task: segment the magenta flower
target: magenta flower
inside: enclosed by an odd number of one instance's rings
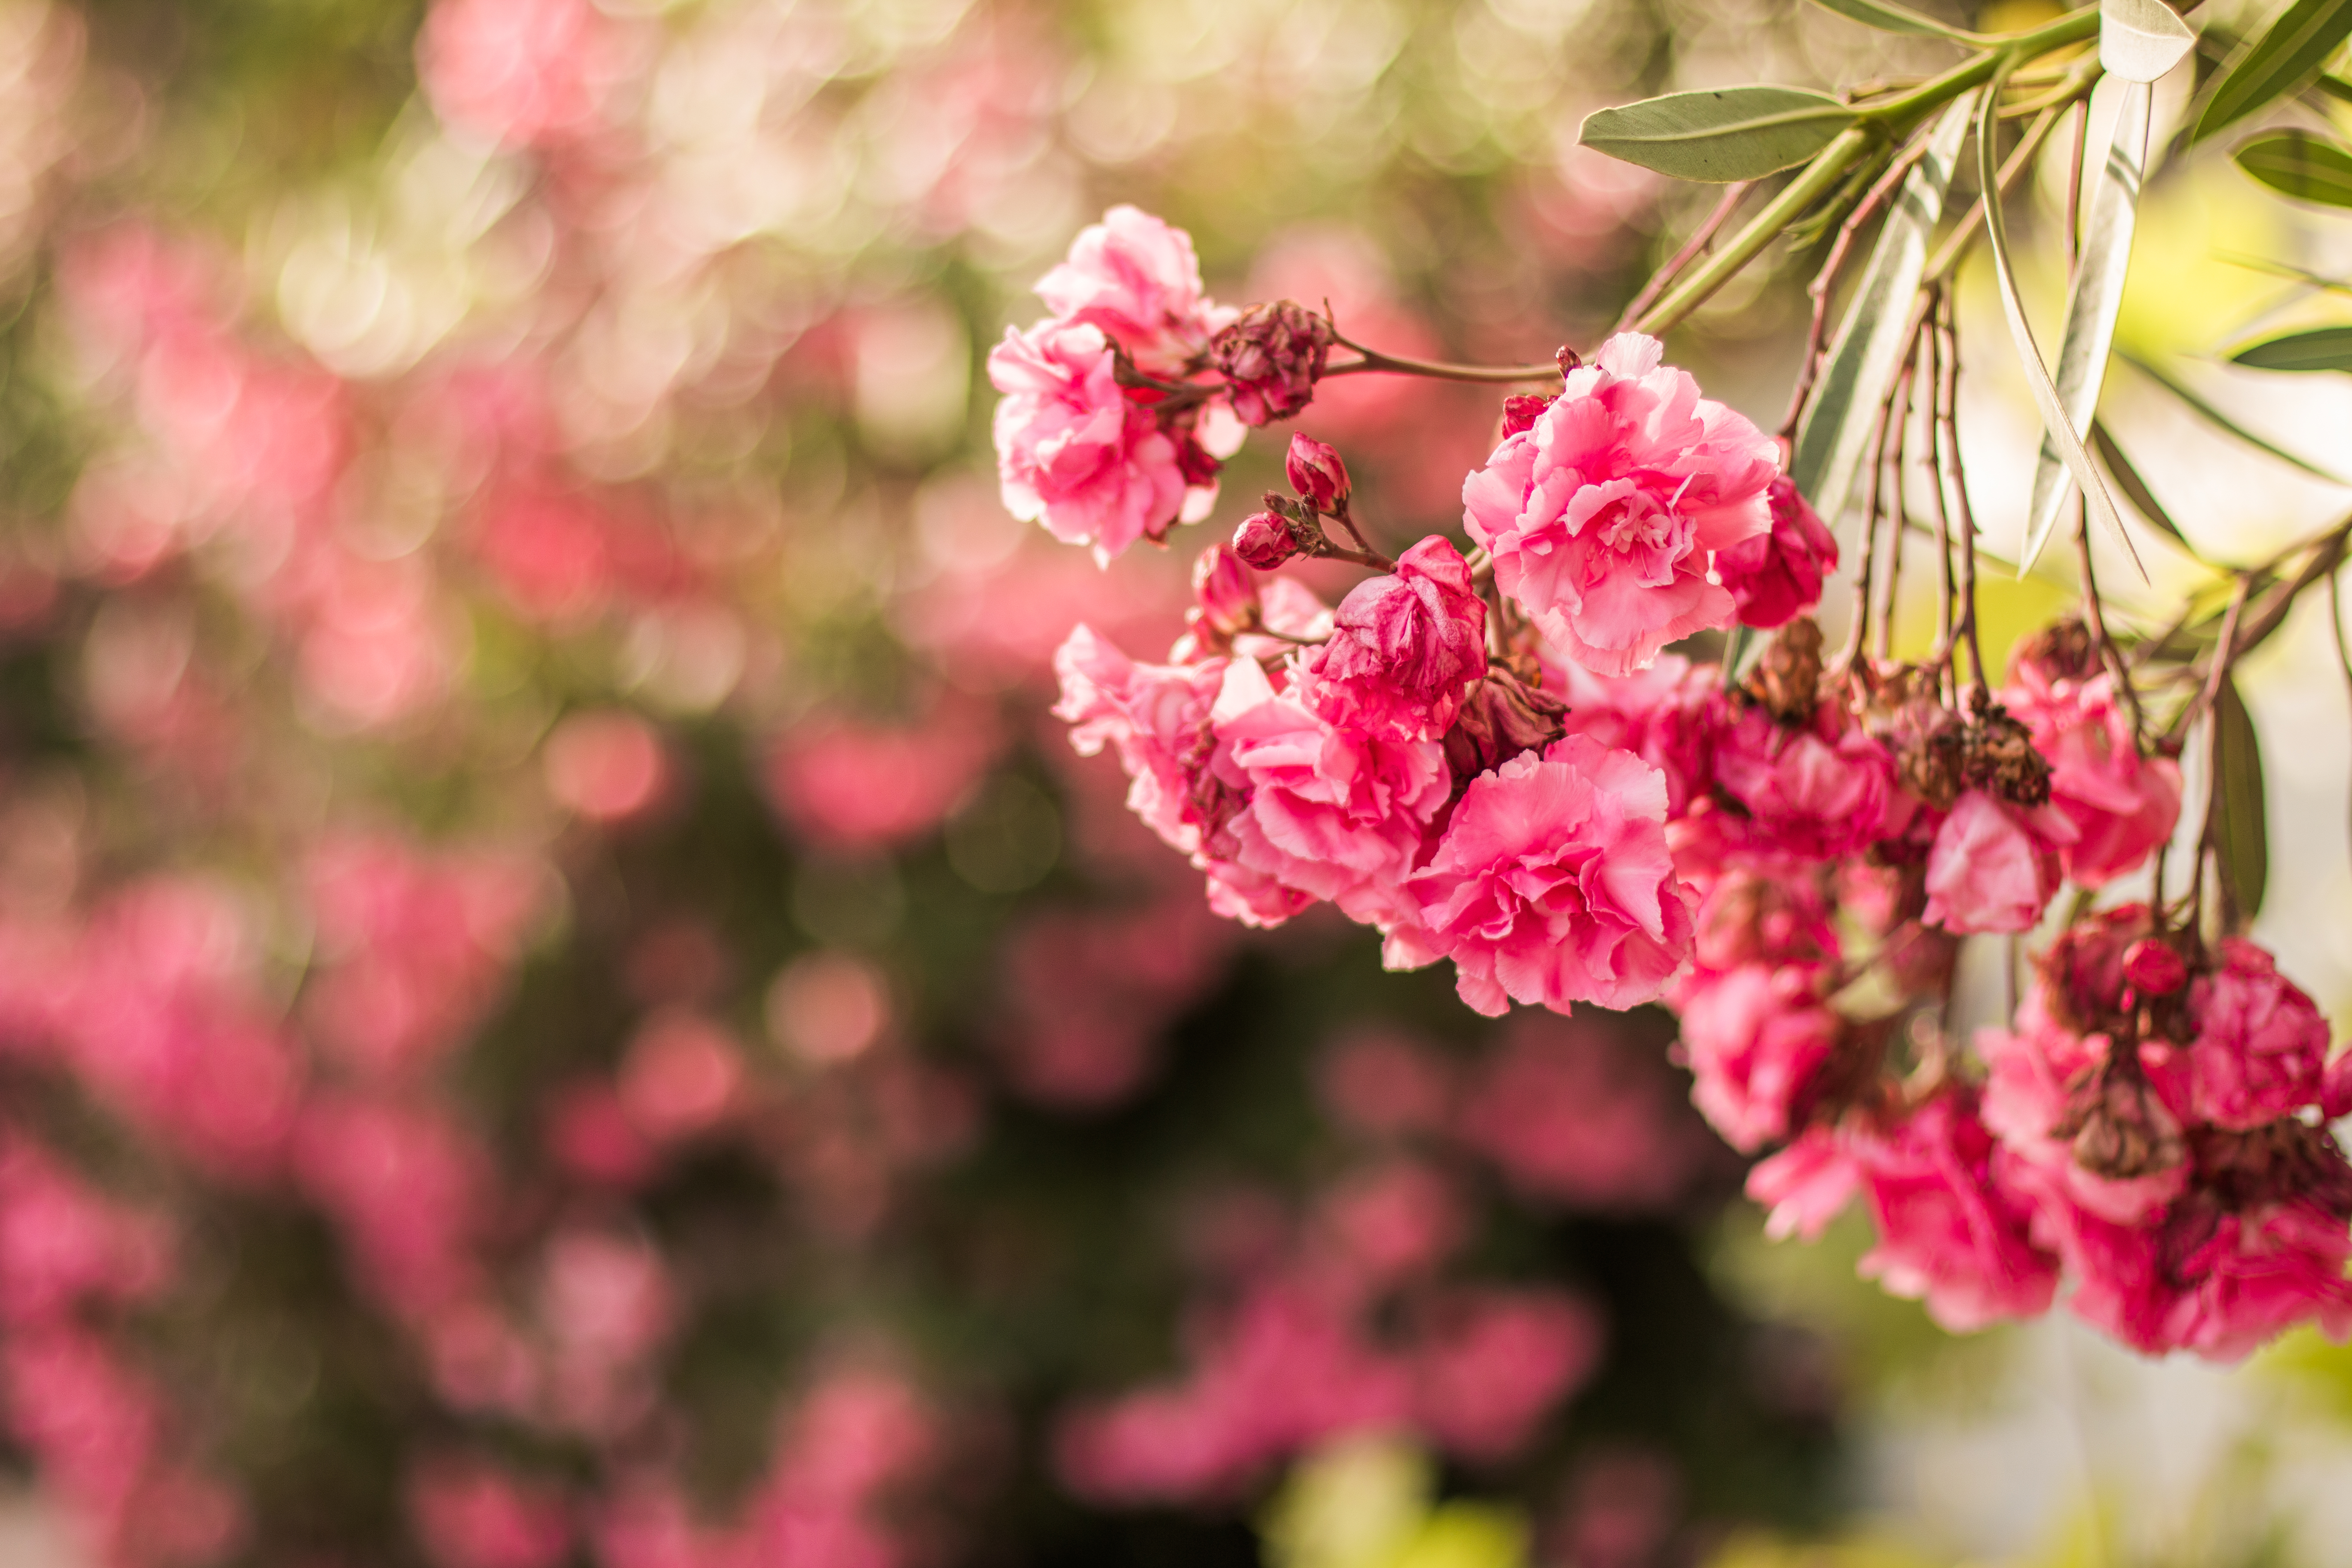
[[[1622,1009],[1655,999],[1688,956],[1692,931],[1690,890],[1675,879],[1664,832],[1666,795],[1664,776],[1629,752],[1609,750],[1583,736],[1569,736],[1538,757],[1528,753],[1470,783],[1432,860],[1410,880],[1435,950],[1455,960],[1458,990],[1465,1005],[1496,1016],[1514,1000],[1565,1011],[1577,1000]]]
[[[1559,671],[1546,670],[1545,685],[1568,701],[1567,731],[1589,735],[1602,745],[1632,752],[1666,775],[1670,816],[1680,816],[1695,795],[1704,793],[1710,784],[1707,752],[1711,726],[1710,705],[1717,688],[1717,666],[1695,666],[1679,655],[1664,655],[1647,669],[1623,678],[1600,677],[1571,662]]]
[[[1113,354],[1101,329],[1092,325],[1047,321],[1024,333],[1011,329],[988,358],[989,379],[1003,397],[993,415],[1003,502],[1017,519],[1038,521],[1064,542],[1093,545],[1097,560],[1106,563],[1142,536],[1160,537],[1173,522],[1204,517],[1216,494],[1213,480],[1190,486],[1176,441],[1160,428],[1149,408],[1128,398],[1116,381]]]
[[[1339,605],[1330,639],[1306,657],[1301,672],[1304,700],[1333,725],[1395,740],[1436,740],[1453,724],[1470,684],[1485,675],[1487,664],[1484,643],[1486,605],[1475,589],[1469,568],[1449,542],[1433,534],[1403,552],[1394,573],[1360,582]]]
[[[1980,790],[1963,793],[1936,833],[1927,858],[1926,921],[1955,933],[2014,932],[2031,930],[2039,921],[2060,880],[2057,846],[2072,829],[2064,818],[2045,807],[2029,812],[2005,803]]]
[[[1208,750],[1210,713],[1225,669],[1221,658],[1183,667],[1139,665],[1083,624],[1075,628],[1054,657],[1062,693],[1054,713],[1072,724],[1071,743],[1081,755],[1095,755],[1107,744],[1114,745],[1130,779],[1128,806],[1171,847],[1189,855],[1202,847],[1202,826],[1193,790]]]
[[[1568,373],[1564,392],[1523,432],[1507,438],[1464,484],[1465,521],[1472,538],[1493,553],[1497,583],[1526,609],[1554,645],[1596,673],[1622,676],[1649,664],[1664,645],[1701,629],[1728,625],[1735,612],[1732,595],[1707,579],[1708,554],[1765,531],[1771,522],[1766,489],[1777,468],[1777,447],[1743,416],[1701,395],[1688,374],[1661,366],[1662,345],[1640,334],[1621,334],[1605,344],[1594,363]]]
[[[1761,708],[1748,708],[1716,731],[1710,761],[1716,784],[1748,812],[1746,819],[1725,827],[1740,847],[1757,854],[1830,860],[1860,853],[1886,835],[1895,797],[1893,763],[1885,748],[1849,721],[1837,706],[1823,701],[1810,723],[1785,727]]]
[[[1842,1036],[1841,1021],[1816,995],[1813,975],[1804,969],[1748,963],[1723,973],[1695,977],[1682,992],[1680,1058],[1694,1074],[1693,1101],[1725,1140],[1744,1152],[1788,1137],[1797,1124],[1797,1105]]]
[[[1111,207],[1101,223],[1085,227],[1073,242],[1066,259],[1040,279],[1034,289],[1062,326],[1078,322],[1093,326],[1126,351],[1139,370],[1164,379],[1179,378],[1206,348],[1212,335],[1236,318],[1234,310],[1216,306],[1203,292],[1197,258],[1188,235],[1130,205]]]
[[[1718,550],[1715,564],[1723,587],[1732,595],[1741,623],[1760,629],[1776,628],[1818,606],[1825,576],[1835,570],[1840,557],[1833,536],[1786,475],[1774,476],[1768,489],[1771,521],[1769,530]]]
[[[2339,1342],[2352,1332],[2352,1287],[2344,1277],[2352,1245],[2343,1216],[2308,1200],[2294,1199],[2217,1213],[2210,1200],[2183,1202],[2155,1226],[2127,1228],[2078,1211],[2066,1215],[2068,1264],[2082,1279],[2068,1304],[2083,1320],[2145,1354],[2160,1354],[2184,1348],[2211,1361],[2235,1362],[2283,1331],[2309,1319]]]
[[[2309,996],[2278,973],[2271,954],[2249,941],[2224,937],[2220,943],[2220,968],[2193,981],[2189,1009],[2196,1027],[2195,1040],[2184,1049],[2155,1045],[2147,1048],[2150,1078],[2183,1119],[2243,1131],[2294,1114],[2319,1099],[2330,1043],[2328,1025]]]
[[[2037,660],[2020,660],[2001,698],[2014,716],[2027,725],[2037,751],[2051,763],[2051,803],[2074,825],[2079,837],[2060,849],[2065,877],[2083,887],[2096,888],[2138,868],[2172,834],[2181,803],[2180,768],[2169,759],[2141,756],[2128,715],[2116,701],[2112,676],[2105,672],[2082,680],[2054,675]]]

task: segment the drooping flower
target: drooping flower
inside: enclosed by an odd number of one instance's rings
[[[1638,333],[1612,338],[1592,363],[1568,372],[1565,389],[1523,432],[1508,437],[1464,484],[1465,521],[1472,538],[1493,553],[1497,583],[1526,609],[1552,644],[1595,673],[1621,676],[1649,665],[1664,645],[1698,630],[1729,624],[1735,610],[1732,595],[1707,577],[1709,553],[1765,531],[1771,522],[1766,489],[1777,468],[1777,448],[1745,417],[1701,395],[1688,374],[1661,365],[1662,345]]]
[[[1691,938],[1691,893],[1675,876],[1664,833],[1666,801],[1664,777],[1629,752],[1610,750],[1583,736],[1568,736],[1538,756],[1526,754],[1469,784],[1431,861],[1410,880],[1435,949],[1456,962],[1458,989],[1465,1004],[1491,1016],[1502,1014],[1513,999],[1564,1012],[1577,1000],[1619,1009],[1654,999],[1685,960]]]
[[[1834,537],[1785,474],[1773,477],[1768,490],[1771,519],[1769,530],[1718,550],[1715,562],[1719,579],[1737,606],[1738,620],[1759,630],[1776,628],[1818,606],[1824,577],[1837,568],[1839,557]]]
[[[1100,223],[1087,226],[1074,239],[1066,258],[1040,279],[1034,289],[1060,322],[1092,325],[1122,348],[1142,372],[1161,378],[1180,375],[1237,312],[1213,303],[1203,292],[1197,258],[1188,234],[1132,205],[1110,207]]]
[[[2014,932],[2031,930],[2039,921],[2060,881],[2057,848],[2072,827],[2046,807],[2030,813],[1977,789],[1962,793],[1936,832],[1927,860],[1926,921],[1956,933]]]
[[[1485,629],[1486,605],[1475,591],[1468,566],[1448,541],[1433,534],[1402,553],[1395,572],[1360,583],[1339,605],[1330,639],[1306,657],[1300,672],[1305,701],[1331,723],[1371,735],[1405,740],[1435,740],[1453,724],[1469,685],[1486,673]]]
[[[1038,521],[1065,543],[1090,544],[1105,563],[1143,536],[1159,537],[1174,522],[1204,516],[1214,497],[1214,484],[1190,482],[1176,440],[1161,430],[1149,408],[1126,397],[1116,378],[1113,353],[1101,329],[1091,324],[1047,321],[1023,332],[1010,329],[987,361],[991,383],[1003,396],[994,414],[994,433],[1003,504],[1017,519]]]
[[[2065,877],[2084,888],[2098,888],[2137,868],[2171,836],[2182,800],[2179,765],[2168,758],[2141,756],[2129,716],[2116,700],[2112,674],[2059,674],[2047,660],[2025,657],[2015,663],[2002,702],[2027,726],[2035,747],[2051,765],[2051,803],[2074,825],[2078,837],[2059,848]]]
[[[1795,1126],[1798,1103],[1843,1035],[1838,1016],[1818,999],[1812,975],[1801,968],[1745,963],[1726,973],[1695,977],[1680,994],[1681,1023],[1680,1057],[1695,1076],[1691,1099],[1725,1140],[1744,1152],[1788,1136]]]
[[[2278,973],[2273,955],[2248,940],[2223,937],[2219,945],[2219,965],[2191,981],[2188,1011],[2196,1033],[2186,1047],[2149,1047],[2149,1076],[2182,1118],[2231,1130],[2248,1131],[2294,1114],[2320,1099],[2330,1039],[2326,1020],[2305,993]]]
[[[1857,854],[1886,835],[1895,805],[1894,766],[1887,751],[1849,719],[1837,703],[1823,700],[1807,723],[1784,726],[1760,707],[1748,707],[1715,731],[1710,757],[1715,782],[1747,815],[1725,829],[1740,850],[1758,855],[1827,860]]]

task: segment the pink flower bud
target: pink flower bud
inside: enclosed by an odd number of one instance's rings
[[[1298,542],[1283,519],[1269,512],[1258,512],[1245,519],[1237,528],[1232,542],[1233,552],[1247,566],[1262,571],[1273,571],[1298,553]]]
[[[1259,617],[1259,601],[1255,576],[1234,548],[1215,543],[1202,551],[1192,574],[1197,603],[1196,629],[1213,631],[1226,639],[1256,623]]]
[[[2125,980],[2144,996],[2164,996],[2176,993],[2187,983],[2188,972],[2185,961],[2170,945],[2151,938],[2135,942],[2125,952],[2122,963]]]
[[[1226,379],[1233,411],[1246,426],[1260,426],[1295,415],[1310,402],[1316,383],[1324,373],[1332,335],[1330,321],[1293,300],[1285,300],[1253,306],[1211,342],[1212,361]]]
[[[1339,453],[1332,447],[1303,435],[1293,435],[1286,462],[1286,475],[1295,492],[1312,502],[1321,512],[1335,513],[1346,507],[1351,489],[1347,469]]]

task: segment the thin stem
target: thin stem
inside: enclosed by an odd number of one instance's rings
[[[1864,154],[1878,134],[1868,122],[1849,127],[1823,148],[1806,167],[1720,249],[1714,251],[1633,323],[1632,330],[1656,337],[1680,323],[1763,250],[1785,226],[1836,184],[1849,168]]]
[[[1481,366],[1427,361],[1388,353],[1367,347],[1335,332],[1334,341],[1363,356],[1359,360],[1327,368],[1325,377],[1377,373],[1412,374],[1433,378],[1477,383],[1507,383],[1548,380],[1560,375],[1558,363],[1500,366]]]
[[[1804,355],[1780,434],[1791,437],[1821,369],[1824,353],[1829,307],[1836,281],[1860,229],[1869,222],[1927,150],[1930,136],[1923,130],[1901,151],[1842,225],[1822,266],[1807,289],[1813,306]]]
[[[1951,554],[1948,510],[1945,490],[1947,470],[1943,439],[1951,424],[1950,409],[1955,367],[1943,353],[1939,321],[1929,328],[1927,345],[1929,389],[1928,432],[1931,491],[1934,506],[1934,542],[1938,571],[1937,618],[1936,638],[1929,663],[1939,669],[1943,698],[1948,704],[1957,695],[1951,670],[1954,627],[1954,573]],[[1939,307],[1940,289],[1931,300]]]
[[[1855,582],[1853,620],[1833,668],[1850,669],[1864,650],[1871,622],[1878,534],[1876,513],[1876,495],[1888,414],[1886,405],[1881,404],[1867,448],[1871,456],[1864,471],[1864,491],[1860,510],[1864,523],[1862,537],[1863,552]]]
[[[1910,396],[1916,375],[1917,338],[1913,337],[1911,353],[1899,374],[1891,402],[1883,459],[1886,463],[1888,483],[1882,491],[1889,521],[1889,550],[1884,599],[1872,643],[1874,658],[1882,661],[1891,658],[1894,620],[1898,602],[1905,530],[1906,520],[1904,489],[1904,464],[1907,443]]]
[[[1957,392],[1958,360],[1956,305],[1949,291],[1939,290],[1946,354],[1951,365],[1952,393],[1947,406],[1947,433],[1950,443],[1953,491],[1960,543],[1958,594],[1960,635],[1969,651],[1971,672],[1971,708],[1979,708],[1990,702],[1990,690],[1979,636],[1976,594],[1975,526],[1968,495],[1964,468],[1960,466],[1957,422]]]
[[[2024,59],[2096,37],[2100,24],[2099,7],[2086,6],[2032,30],[2004,37],[1984,39],[1985,52],[1908,91],[1869,107],[1864,113],[1883,121],[1908,125],[1916,116],[1950,100],[1964,91],[1990,79],[2004,59]]]
[[[1346,561],[1384,573],[1393,573],[1397,563],[1389,557],[1370,549],[1350,550],[1330,543],[1327,538],[1322,545],[1311,552],[1317,557]]]
[[[1729,184],[1715,209],[1668,262],[1650,278],[1622,312],[1612,331],[1623,333],[1657,297],[1706,247],[1725,225],[1754,184],[1744,181]]]

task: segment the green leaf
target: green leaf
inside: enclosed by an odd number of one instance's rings
[[[2195,554],[2195,550],[2158,500],[2104,423],[2095,421],[2091,427],[2092,445],[2107,471],[2116,480],[2116,486],[2147,522]]]
[[[1926,267],[1927,249],[1969,129],[1976,92],[1970,90],[1950,104],[1932,132],[1927,150],[1905,177],[1855,292],[1833,339],[1796,434],[1789,473],[1797,489],[1834,528],[1844,509],[1880,405],[1900,367],[1903,331]]]
[[[2168,72],[2194,47],[2195,35],[2163,0],[2101,0],[2100,59],[2105,72],[2134,83],[2150,84]]]
[[[2328,57],[2352,35],[2352,0],[2296,0],[2252,47],[2224,68],[2196,123],[2191,141],[2202,140],[2294,89],[2305,79],[2315,74]]]
[[[1979,36],[1885,0],[1815,0],[1822,6],[1870,27],[1892,32],[1938,37],[1972,45],[1979,42]]]
[[[2352,371],[2352,327],[2328,327],[2284,335],[2249,346],[2230,356],[2231,363],[2253,368],[2287,372]]]
[[[2126,352],[2118,357],[2175,397],[2195,414],[2225,433],[2252,447],[2314,476],[2338,484],[2352,484],[2352,480],[2326,469],[2243,427],[2183,384],[2153,364]]]
[[[2281,193],[2297,199],[2352,208],[2352,150],[2331,139],[2292,129],[2260,136],[2241,145],[2233,155],[2239,166],[2253,178]]]
[[[2093,195],[2088,235],[2069,291],[2058,354],[2055,385],[2060,404],[2073,429],[2087,428],[2095,415],[2111,350],[2129,264],[2153,98],[2147,83],[2135,80],[2125,88],[2110,148]],[[2066,464],[2053,441],[2045,435],[2037,460],[2020,565],[2021,574],[2032,565],[2053,530],[2070,491]]]
[[[1583,121],[1580,142],[1604,153],[1678,179],[1721,183],[1755,179],[1807,161],[1860,118],[1850,107],[1822,94],[1772,85],[1678,93],[1595,111]]]
[[[2265,895],[2269,865],[2264,775],[2257,734],[2233,679],[2225,676],[2218,691],[2211,721],[2216,725],[2216,805],[2213,816],[2214,847],[2220,869],[2242,919],[2250,920],[2259,913]]]
[[[2144,582],[2147,574],[2104,484],[2062,404],[2039,352],[2018,290],[2003,212],[1997,140],[2000,90],[2008,74],[2008,65],[1999,68],[1983,100],[1978,125],[1979,153],[1987,233],[2004,311],[2021,364],[2046,432],[2084,495],[2089,510],[2113,533]]]

